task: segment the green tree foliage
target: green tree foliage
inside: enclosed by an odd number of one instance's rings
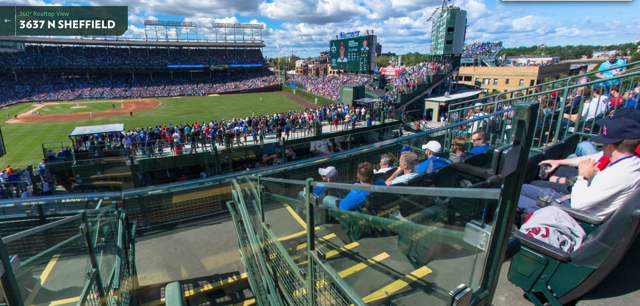
[[[422,62],[427,62],[431,60],[431,55],[427,54],[421,54],[417,52],[413,53],[409,53],[401,55],[402,59],[402,66],[414,66]],[[381,68],[382,67],[386,67],[390,64],[391,58],[387,56],[381,56],[376,59],[376,65]],[[397,60],[399,56],[395,58]]]
[[[623,55],[627,55],[627,51],[632,54],[636,52],[637,46],[633,43],[626,43],[626,44],[603,46],[580,45],[576,46],[571,45],[563,46],[547,46],[540,48],[536,45],[529,47],[507,48],[500,52],[499,56],[505,54],[508,56],[532,55],[536,56],[540,56],[543,54],[550,56],[560,56],[561,60],[572,59],[579,59],[584,55],[591,57],[594,51],[602,51],[619,50]]]

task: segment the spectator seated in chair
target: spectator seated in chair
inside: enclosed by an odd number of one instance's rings
[[[345,210],[361,212],[364,203],[369,191],[355,190],[351,190],[344,199],[340,199],[334,196],[328,195],[323,199],[323,204],[328,207],[333,208],[337,208]],[[358,170],[357,175],[358,179],[362,185],[373,185],[386,186],[385,182],[381,180],[375,181],[373,179],[373,167],[371,163],[367,162],[363,162],[358,165]]]
[[[398,169],[388,178],[385,182],[388,186],[403,183],[420,174],[420,173],[413,171],[418,162],[418,158],[416,153],[409,151],[407,152],[403,152],[400,158],[399,165]]]
[[[450,157],[451,162],[462,162],[471,155],[465,151],[467,145],[467,141],[464,137],[460,136],[454,136],[452,140],[451,147],[451,151],[454,155]]]
[[[321,176],[323,182],[329,182],[333,183],[337,182],[338,171],[335,167],[331,166],[324,168],[319,168],[318,172]],[[326,187],[318,186],[314,188],[312,193],[315,194],[321,201],[326,195]],[[303,201],[305,198],[305,190],[298,192],[297,199]],[[300,212],[300,208],[296,207],[296,212],[298,213]]]
[[[380,169],[378,170],[374,170],[374,174],[383,174],[393,170],[397,168],[397,166],[393,166],[393,158],[391,155],[385,154],[381,156],[380,165]]]
[[[563,160],[543,160],[540,165],[548,164],[552,166],[548,172],[553,174],[548,181],[533,181],[532,185],[549,188],[568,194],[571,187],[575,184],[578,173],[577,165],[582,161],[589,159],[596,160],[599,170],[603,170],[609,163],[608,157],[603,156],[603,153],[598,151],[595,145],[589,141],[582,141],[577,147],[574,154],[569,155],[567,159]],[[612,113],[608,118],[613,119],[633,120],[640,123],[640,110],[626,108],[622,108]],[[640,157],[640,145],[633,154]],[[598,124],[606,121],[605,119],[598,121]]]
[[[442,145],[437,141],[433,140],[422,146],[423,149],[425,149],[425,153],[427,157],[427,160],[417,165],[414,169],[415,172],[422,173],[432,173],[445,166],[452,163],[452,161],[443,157],[437,156],[437,154],[442,154]]]
[[[485,152],[491,148],[491,146],[487,144],[487,133],[483,130],[479,130],[472,134],[472,138],[471,140],[474,147],[469,153],[472,155],[475,155],[480,154]]]
[[[559,204],[600,217],[607,216],[617,209],[632,192],[640,186],[640,159],[633,154],[640,143],[640,123],[629,119],[601,119],[598,123],[602,128],[602,134],[592,137],[590,141],[603,144],[602,155],[610,160],[608,166],[602,170],[597,169],[596,161],[589,157],[583,158],[578,164],[578,176],[569,196],[558,192],[554,194],[552,203]],[[539,209],[536,202],[539,191],[539,187],[524,184],[522,189],[518,205],[518,210],[528,215]]]

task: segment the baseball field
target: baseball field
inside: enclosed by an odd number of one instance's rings
[[[37,165],[43,157],[41,144],[65,141],[69,141],[68,134],[77,126],[85,126],[115,123],[124,123],[125,130],[161,125],[209,122],[211,120],[229,119],[250,116],[254,110],[256,115],[302,109],[308,106],[295,97],[281,93],[261,93],[257,94],[224,95],[216,96],[169,98],[135,100],[81,101],[79,109],[76,102],[45,102],[44,106],[39,103],[24,103],[3,109],[1,127],[7,154],[0,158],[0,165],[4,166],[8,164],[15,168],[25,167],[29,164]],[[90,110],[95,117],[90,117]],[[37,109],[32,116],[30,112]],[[12,119],[18,114],[18,119]],[[41,115],[36,115],[39,110]],[[133,116],[129,115],[132,110]]]

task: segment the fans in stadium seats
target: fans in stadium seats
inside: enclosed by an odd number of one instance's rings
[[[420,174],[414,171],[415,166],[418,164],[418,158],[416,153],[409,151],[402,153],[400,158],[399,165],[398,169],[385,181],[387,185],[392,185],[396,184],[403,183]]]
[[[355,190],[351,190],[344,199],[340,199],[334,196],[330,195],[325,196],[323,200],[324,205],[331,208],[337,208],[345,210],[361,212],[362,207],[366,198],[370,191]],[[358,165],[357,176],[361,185],[378,185],[385,186],[385,182],[381,180],[373,181],[374,176],[372,163],[367,162],[363,162]]]
[[[490,149],[490,145],[486,143],[487,139],[487,135],[485,131],[483,130],[477,130],[472,136],[472,143],[474,147],[469,153],[473,155],[480,154],[485,152]]]
[[[438,141],[432,140],[426,144],[422,146],[422,150],[423,148],[427,157],[427,160],[417,165],[414,169],[415,172],[422,173],[430,173],[435,172],[439,169],[453,162],[448,159],[436,155],[442,153],[442,146]]]
[[[451,147],[451,151],[454,155],[449,158],[453,162],[461,162],[463,161],[470,156],[470,154],[465,152],[467,145],[467,141],[464,137],[460,136],[454,136],[452,140]]]
[[[380,169],[375,171],[374,170],[374,174],[386,173],[393,170],[397,168],[397,166],[393,166],[393,158],[391,155],[385,154],[381,156],[380,165]]]
[[[634,153],[640,143],[640,123],[634,120],[626,119],[604,119],[599,121],[599,125],[602,126],[602,134],[592,137],[591,141],[603,144],[602,156],[610,159],[608,166],[600,171],[595,161],[589,157],[581,158],[578,164],[578,177],[571,191],[570,198],[558,192],[553,197],[556,203],[589,213],[598,216],[606,216],[617,209],[633,191],[640,187],[640,160]],[[536,203],[539,187],[525,184],[523,186],[518,206],[524,213],[529,214],[539,209]]]

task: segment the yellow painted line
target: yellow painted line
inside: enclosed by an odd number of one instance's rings
[[[234,276],[230,277],[211,284],[204,285],[204,286],[185,291],[184,293],[184,297],[190,297],[206,293],[211,291],[215,291],[229,286],[241,281],[249,279],[246,272],[239,275]],[[165,302],[165,298],[161,298],[161,299],[142,304],[142,306],[154,306],[163,305]]]
[[[55,254],[45,268],[40,276],[40,280],[36,283],[34,287],[28,296],[24,301],[24,305],[32,305],[33,302],[40,289],[41,289],[45,282],[51,272],[51,271],[61,255],[61,253],[57,253],[59,254]]]
[[[344,278],[355,273],[360,271],[381,261],[385,259],[390,257],[390,255],[385,252],[382,253],[364,262],[362,262],[344,270],[338,273],[338,275],[342,278]]]
[[[205,293],[211,291],[218,290],[236,283],[247,279],[247,274],[246,272],[239,275],[233,276],[226,279],[221,280],[217,282],[200,287],[185,291],[184,294],[185,297],[189,297]]]
[[[398,280],[367,296],[362,299],[366,303],[370,303],[374,301],[388,297],[407,286],[411,283],[433,272],[427,266],[424,266]]]
[[[255,299],[250,299],[236,304],[233,306],[251,306],[256,305],[256,303]]]
[[[296,255],[292,256],[291,255],[291,259],[294,261],[300,259],[300,256]],[[320,249],[326,246],[326,244],[318,244],[317,246],[316,244],[316,249]],[[304,253],[304,256],[308,255],[307,254],[306,250]]]
[[[305,230],[307,229],[307,225],[305,221],[304,222],[292,207],[287,204],[283,204],[294,218]]]
[[[52,301],[47,303],[43,303],[32,305],[34,304],[30,304],[32,306],[55,306],[67,304],[72,303],[77,303],[77,302],[79,299],[79,297],[74,297],[70,298]],[[24,304],[27,305],[29,305],[28,304]]]
[[[365,262],[357,264],[338,273],[341,278],[345,278],[347,276],[351,275],[377,263],[391,256],[385,252],[384,252],[370,259]],[[306,288],[300,288],[294,292],[293,297],[297,298],[307,293]],[[323,279],[315,283],[318,289],[322,288],[327,285],[328,285],[327,281]]]
[[[336,255],[340,253],[354,248],[360,245],[358,244],[360,243],[354,242],[353,243],[346,245],[336,250],[333,250],[326,253],[326,258],[329,258]],[[305,262],[298,263],[297,265],[303,265],[307,264],[307,261],[303,261]]]
[[[307,232],[306,230],[295,233],[284,237],[278,238],[278,241],[282,241],[287,240],[301,236],[306,234]],[[316,227],[315,230],[319,230],[320,228],[321,227]]]
[[[337,236],[333,233],[328,235],[327,235],[323,237],[319,238],[319,241],[325,241],[335,237]],[[303,244],[298,245],[295,250],[296,251],[298,251],[302,249],[307,247],[307,243],[303,243]],[[287,251],[293,251],[293,248],[292,248]]]

